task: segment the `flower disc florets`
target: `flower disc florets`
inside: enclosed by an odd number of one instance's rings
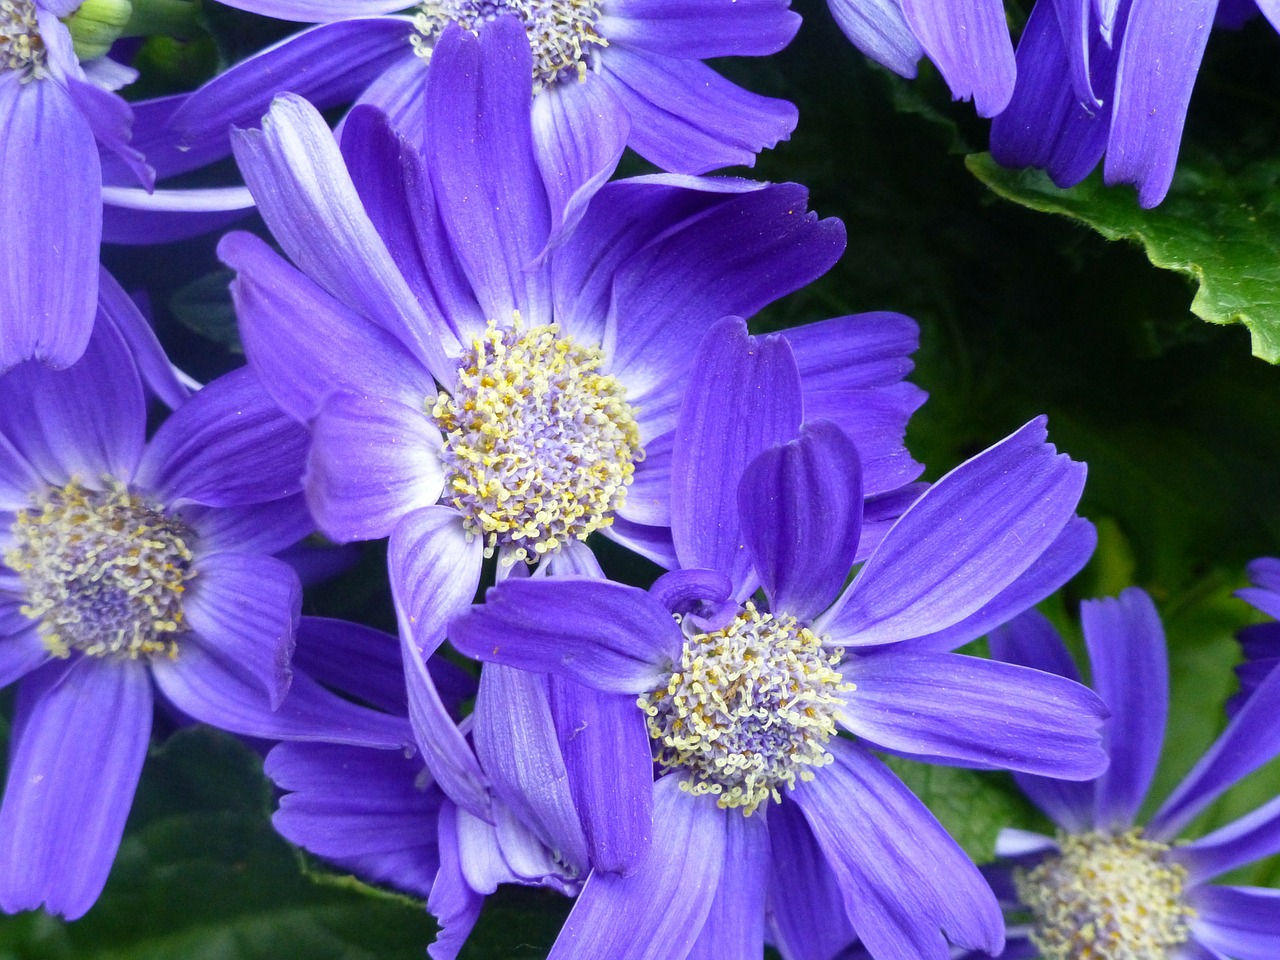
[[[638,705],[647,713],[650,737],[658,744],[657,763],[684,772],[683,788],[696,795],[714,794],[721,808],[741,808],[747,816],[770,797],[780,803],[779,788],[814,778],[811,769],[833,762],[825,744],[836,731],[835,715],[843,692],[853,689],[835,669],[843,653],[824,649],[820,638],[793,618],[760,612],[749,602],[725,629],[686,638],[679,665],[666,686],[638,699]]]
[[[416,33],[410,40],[419,56],[429,61],[434,43],[448,24],[452,21],[473,34],[484,21],[491,21],[501,14],[513,14],[523,23],[533,54],[534,93],[567,79],[584,80],[592,64],[595,49],[608,46],[595,30],[600,14],[600,0],[426,0],[418,7],[414,20]]]
[[[39,32],[36,8],[32,0],[0,0],[0,67],[22,72],[21,83],[45,76],[46,51],[43,40]]]
[[[540,325],[525,330],[518,316],[512,327],[499,329],[492,321],[461,361],[454,394],[440,394],[430,413],[444,435],[445,496],[463,514],[466,530],[485,539],[487,557],[500,545],[512,548],[506,558],[532,561],[613,522],[611,513],[620,506],[643,453],[633,409],[625,402],[625,389],[615,377],[598,372],[604,357],[599,349],[581,347],[561,336],[557,325]]]
[[[1184,902],[1183,893],[1188,875],[1185,868],[1168,860],[1169,845],[1143,839],[1139,828],[1117,836],[1095,832],[1061,838],[1060,852],[1029,871],[1020,871],[1014,876],[1019,897],[1033,912],[1036,918],[1031,937],[1045,960],[1159,960],[1188,940],[1195,911]]]
[[[38,623],[45,644],[55,655],[67,657],[73,649],[89,656],[129,658],[178,653],[174,637],[187,629],[183,611],[184,586],[194,575],[188,542],[193,532],[188,527],[111,478],[105,478],[104,490],[87,489],[77,480],[46,492],[32,509],[18,511],[11,528],[13,543],[4,560],[20,576],[28,599],[21,612]]]

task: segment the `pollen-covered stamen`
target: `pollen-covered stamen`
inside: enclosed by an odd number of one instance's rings
[[[625,389],[615,377],[600,372],[604,354],[560,336],[558,325],[538,325],[525,330],[518,315],[510,328],[499,328],[493,321],[461,359],[455,392],[439,396],[429,413],[444,435],[445,497],[462,513],[467,532],[484,538],[488,557],[500,546],[509,547],[505,559],[533,561],[612,522],[612,513],[624,502],[626,489],[643,454],[633,409],[625,402]]]
[[[713,794],[721,808],[741,808],[747,816],[769,798],[781,801],[780,788],[813,778],[812,768],[833,762],[825,744],[836,731],[835,715],[842,693],[853,689],[835,668],[843,651],[824,649],[818,636],[791,617],[761,613],[749,602],[728,626],[714,633],[694,635],[685,640],[680,662],[667,685],[637,700],[648,716],[649,734],[659,747],[655,760],[665,767],[684,771],[683,788],[696,795]]]
[[[45,645],[56,655],[66,657],[72,650],[98,657],[136,658],[161,654],[177,656],[176,637],[187,629],[183,611],[183,594],[192,576],[191,529],[111,478],[104,478],[104,489],[88,489],[77,480],[46,492],[33,508],[18,512],[11,528],[13,544],[4,561],[20,575],[28,600],[21,610],[30,619],[37,620]]]
[[[1094,832],[1060,838],[1060,854],[1052,855],[1032,870],[1014,873],[1018,896],[1036,917],[1031,937],[1045,960],[1158,960],[1188,940],[1195,911],[1185,903],[1183,894],[1188,875],[1186,869],[1168,858],[1169,845],[1143,839],[1140,828],[1118,835]]]
[[[513,14],[523,23],[533,54],[534,93],[567,79],[583,81],[592,66],[595,51],[608,45],[595,29],[600,16],[600,0],[426,0],[418,7],[414,20],[416,32],[410,39],[420,58],[429,61],[434,44],[449,22],[454,22],[473,34],[483,22],[492,20],[501,14]]]
[[[39,32],[36,8],[32,0],[0,0],[0,68],[22,72],[21,82],[45,77],[46,52],[44,42]]]

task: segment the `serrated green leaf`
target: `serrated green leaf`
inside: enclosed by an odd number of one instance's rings
[[[107,887],[97,905],[81,920],[69,924],[39,912],[0,919],[0,960],[278,960],[283,957],[304,957],[308,960],[421,960],[434,935],[434,925],[422,907],[404,898],[384,896],[359,884],[317,883],[308,874],[300,857],[270,828],[270,789],[256,754],[231,737],[201,728],[178,732],[149,758],[128,828]]]
[[[921,800],[968,855],[978,864],[994,860],[996,839],[1001,829],[1013,828],[1052,832],[1052,826],[1023,795],[1008,775],[924,764],[889,755],[885,760],[888,765]]]
[[[1131,189],[1106,187],[1099,172],[1071,189],[1058,189],[1042,171],[1003,169],[987,152],[966,158],[968,169],[1001,197],[1038,211],[1061,214],[1087,224],[1109,240],[1128,239],[1142,246],[1153,265],[1185,275],[1199,285],[1190,308],[1200,318],[1215,324],[1243,323],[1250,330],[1253,354],[1270,362],[1280,362],[1280,196],[1280,162],[1273,158],[1227,173],[1210,160],[1184,156],[1167,199],[1156,208],[1143,211]]]

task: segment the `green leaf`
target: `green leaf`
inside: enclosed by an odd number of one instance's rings
[[[926,805],[955,840],[977,864],[994,861],[996,839],[1001,829],[1014,828],[1053,833],[1052,826],[1019,791],[1011,777],[1005,774],[980,773],[966,769],[929,765],[887,755],[885,762]]]
[[[1280,217],[1280,160],[1270,158],[1228,173],[1205,155],[1183,156],[1175,182],[1164,202],[1151,211],[1139,208],[1133,189],[1105,187],[1099,172],[1067,191],[1054,186],[1046,174],[1036,170],[1009,170],[998,165],[988,153],[968,156],[966,163],[971,172],[1000,196],[1037,211],[1061,214],[1083,222],[1111,240],[1128,239],[1142,246],[1153,265],[1188,276],[1199,286],[1190,307],[1194,314],[1214,324],[1243,323],[1250,331],[1254,355],[1273,363],[1280,362]]]
[[[268,960],[297,956],[313,960],[422,960],[435,928],[422,906],[402,897],[383,894],[357,883],[314,882],[298,853],[273,832],[269,822],[270,790],[257,755],[231,737],[201,728],[178,732],[149,758],[127,831],[107,887],[97,905],[81,920],[69,924],[39,912],[0,919],[0,959],[11,960]]]

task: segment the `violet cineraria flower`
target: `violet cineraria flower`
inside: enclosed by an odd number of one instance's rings
[[[350,745],[290,742],[274,747],[267,759],[265,771],[285,792],[272,823],[291,842],[365,879],[423,897],[442,930],[428,950],[433,960],[453,960],[465,941],[486,898],[500,883],[545,886],[570,895],[578,893],[583,865],[574,866],[542,843],[496,796],[490,796],[482,818],[455,805],[434,782],[420,757]],[[379,631],[338,621],[302,618],[295,663],[313,677],[393,715],[405,717],[407,706],[398,640]],[[459,703],[476,695],[475,679],[434,657],[428,665],[447,712],[457,721]],[[474,716],[484,713],[485,703],[478,700]]]
[[[299,270],[248,234],[229,234],[219,253],[238,273],[233,289],[249,361],[276,402],[312,430],[306,496],[321,529],[340,542],[390,536],[390,574],[406,637],[427,654],[442,640],[447,620],[473,599],[485,554],[497,554],[500,567],[551,556],[596,530],[667,565],[674,564],[668,493],[678,407],[702,333],[725,314],[746,316],[826,272],[844,245],[843,227],[806,211],[806,192],[798,186],[660,176],[608,184],[589,203],[577,227],[551,249],[552,207],[533,158],[528,46],[518,25],[504,17],[475,37],[451,27],[437,45],[425,101],[431,116],[424,156],[393,134],[377,111],[359,107],[345,125],[341,154],[318,112],[297,97],[278,99],[262,129],[237,135],[237,156],[268,224]],[[896,491],[920,472],[903,447],[904,426],[924,394],[903,380],[916,339],[915,323],[903,316],[882,313],[832,319],[792,333],[807,403],[836,420],[864,446],[867,495]]]
[[[927,56],[938,67],[957,100],[973,99],[979,116],[993,117],[1006,107],[1013,92],[1015,77],[1014,51],[1001,0],[827,0],[832,13],[845,35],[867,56],[904,77],[915,77],[920,57]]]
[[[310,521],[298,492],[306,434],[270,402],[247,369],[233,373],[196,392],[145,442],[146,412],[142,383],[120,327],[144,321],[118,315],[132,306],[105,276],[103,288],[120,294],[101,306],[86,352],[72,367],[56,372],[33,361],[15,366],[0,382],[0,686],[20,680],[6,786],[0,813],[0,907],[9,912],[41,906],[74,919],[93,905],[109,872],[147,750],[155,688],[184,714],[239,733],[262,737],[321,737],[384,746],[403,743],[407,728],[342,701],[288,668],[301,597],[296,574],[285,562],[270,556],[309,533]]]
[[[404,7],[402,0],[240,0],[232,5],[287,19],[326,22],[236,65],[202,89],[173,118],[174,128],[197,140],[230,126],[256,124],[275,95],[289,91],[303,96],[321,108],[354,100],[383,110],[395,130],[416,145],[423,136],[422,94],[438,44],[449,24],[480,33],[496,20],[511,19],[523,25],[519,42],[531,53],[525,60],[532,85],[534,152],[557,213],[584,200],[607,179],[627,145],[665,171],[696,174],[731,165],[753,165],[756,152],[790,136],[799,116],[793,104],[747,92],[701,61],[716,57],[771,54],[786,46],[801,22],[786,0],[502,0],[493,4],[467,0],[424,0],[409,16],[375,17]],[[443,117],[466,108],[453,103]]]
[[[1209,883],[1223,874],[1280,851],[1280,798],[1197,840],[1179,841],[1180,832],[1226,790],[1280,753],[1280,673],[1271,673],[1187,776],[1143,826],[1136,819],[1151,784],[1163,742],[1168,710],[1168,662],[1163,630],[1153,603],[1145,593],[1133,587],[1117,598],[1083,602],[1080,614],[1095,687],[1112,714],[1107,731],[1111,763],[1106,773],[1090,783],[1067,783],[1020,775],[1023,790],[1060,827],[1056,838],[1020,831],[1005,831],[998,850],[1014,860],[992,874],[1015,908],[1033,913],[1031,928],[1014,930],[1006,957],[1039,956],[1046,960],[1073,960],[1084,955],[1103,960],[1268,960],[1280,955],[1280,891]],[[1044,617],[1032,612],[991,634],[993,655],[1073,679],[1077,673],[1065,645]]]
[[[508,578],[450,626],[450,640],[463,652],[505,669],[521,668],[594,689],[605,708],[582,717],[612,749],[568,770],[575,799],[652,790],[652,841],[631,874],[593,871],[551,955],[553,959],[761,955],[767,914],[773,940],[787,958],[830,956],[858,935],[876,958],[932,960],[949,956],[944,933],[959,945],[997,951],[1003,939],[998,905],[977,870],[922,805],[867,747],[935,761],[1020,770],[1077,779],[1095,776],[1106,763],[1098,735],[1103,706],[1086,688],[1037,671],[941,651],[1028,603],[1027,587],[1049,555],[1066,552],[1077,569],[1092,545],[1092,530],[1073,515],[1085,468],[1054,452],[1039,420],[948,474],[915,502],[890,529],[847,588],[845,578],[857,552],[862,516],[859,458],[851,440],[831,421],[803,422],[803,399],[791,351],[782,337],[748,338],[740,321],[724,321],[710,331],[697,356],[701,375],[682,403],[673,471],[673,531],[681,568],[660,578],[650,592],[590,577]],[[630,808],[618,807],[613,830],[634,830]],[[862,742],[836,735],[842,726]]]
[[[1058,186],[1071,186],[1086,178],[1105,156],[1104,179],[1109,184],[1134,183],[1142,207],[1153,207],[1162,201],[1171,184],[1189,101],[1220,0],[1169,2],[1162,0],[1123,0],[1101,3],[1090,0],[1038,0],[1018,45],[1018,79],[1008,109],[992,123],[991,153],[1002,165],[1043,167]],[[1257,6],[1280,27],[1280,4],[1267,0]],[[1221,3],[1229,21],[1239,21],[1239,4]]]

